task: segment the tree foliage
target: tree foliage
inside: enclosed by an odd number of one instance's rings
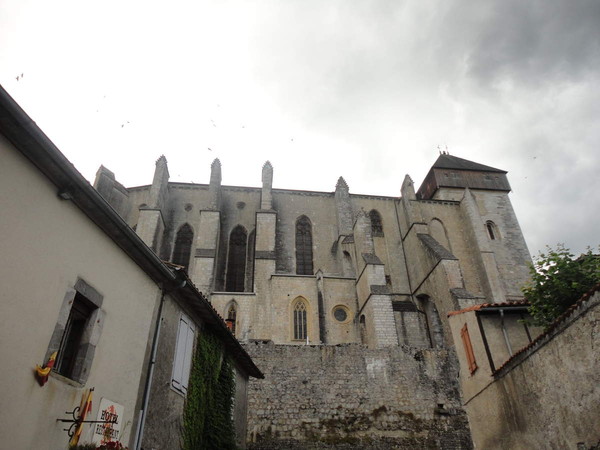
[[[547,327],[558,317],[595,285],[600,282],[600,257],[593,254],[591,249],[577,258],[562,244],[558,244],[556,248],[547,247],[547,251],[539,254],[537,259],[530,268],[531,282],[523,288],[523,292],[530,305],[529,311],[532,317],[531,322],[535,325]]]

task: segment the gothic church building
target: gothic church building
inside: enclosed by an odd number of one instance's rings
[[[170,182],[166,158],[159,157],[151,185],[126,188],[116,181],[113,173],[101,166],[93,185],[133,229],[164,260],[184,267],[197,288],[204,293],[240,341],[270,340],[277,344],[330,344],[361,343],[373,348],[393,346],[440,347],[451,343],[446,313],[485,303],[499,303],[523,299],[519,288],[527,281],[530,256],[508,196],[510,188],[505,171],[446,154],[441,154],[417,191],[408,174],[401,185],[401,198],[353,194],[341,176],[332,192],[316,192],[273,188],[273,167],[268,161],[262,166],[262,188],[221,185],[221,162],[217,159],[212,163],[209,184]]]

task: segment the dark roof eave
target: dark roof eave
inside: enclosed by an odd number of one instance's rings
[[[62,198],[71,200],[77,207],[97,225],[145,271],[157,283],[174,280],[175,276],[145,244],[104,199],[86,180],[26,113],[17,104],[1,86],[0,88],[0,132],[56,186],[57,192]]]
[[[223,340],[227,352],[234,357],[247,372],[249,376],[261,379],[265,378],[263,374],[254,363],[252,359],[236,338],[232,334],[227,326],[202,293],[200,293],[190,280],[186,284],[179,292],[198,316],[205,321],[211,331]]]
[[[433,169],[444,169],[457,170],[476,171],[491,172],[507,174],[507,171],[478,163],[451,155],[447,154],[441,154],[431,168]]]

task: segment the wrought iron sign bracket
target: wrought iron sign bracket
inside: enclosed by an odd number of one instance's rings
[[[79,425],[83,423],[90,423],[113,424],[117,424],[117,417],[107,421],[87,420],[80,420],[81,416],[77,417],[80,407],[76,406],[73,411],[66,411],[65,414],[72,415],[72,420],[71,418],[63,419],[55,419],[59,422],[68,423],[72,423],[69,427],[62,430],[68,432],[69,437],[73,436],[75,432],[75,428]]]

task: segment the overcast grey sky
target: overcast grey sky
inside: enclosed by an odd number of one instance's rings
[[[261,165],[268,159],[274,166],[274,188],[333,191],[338,176],[344,175],[351,192],[398,196],[402,179],[407,172],[419,186],[438,154],[438,146],[460,157],[509,171],[513,203],[532,254],[560,241],[577,253],[600,243],[597,232],[600,221],[600,0],[401,1],[299,0],[255,1],[171,1],[1,0],[0,5],[0,82],[90,182],[100,164],[106,165],[127,186],[151,183],[156,157],[166,154],[172,181],[208,183],[210,162],[218,156],[223,164],[223,184],[259,186]]]

